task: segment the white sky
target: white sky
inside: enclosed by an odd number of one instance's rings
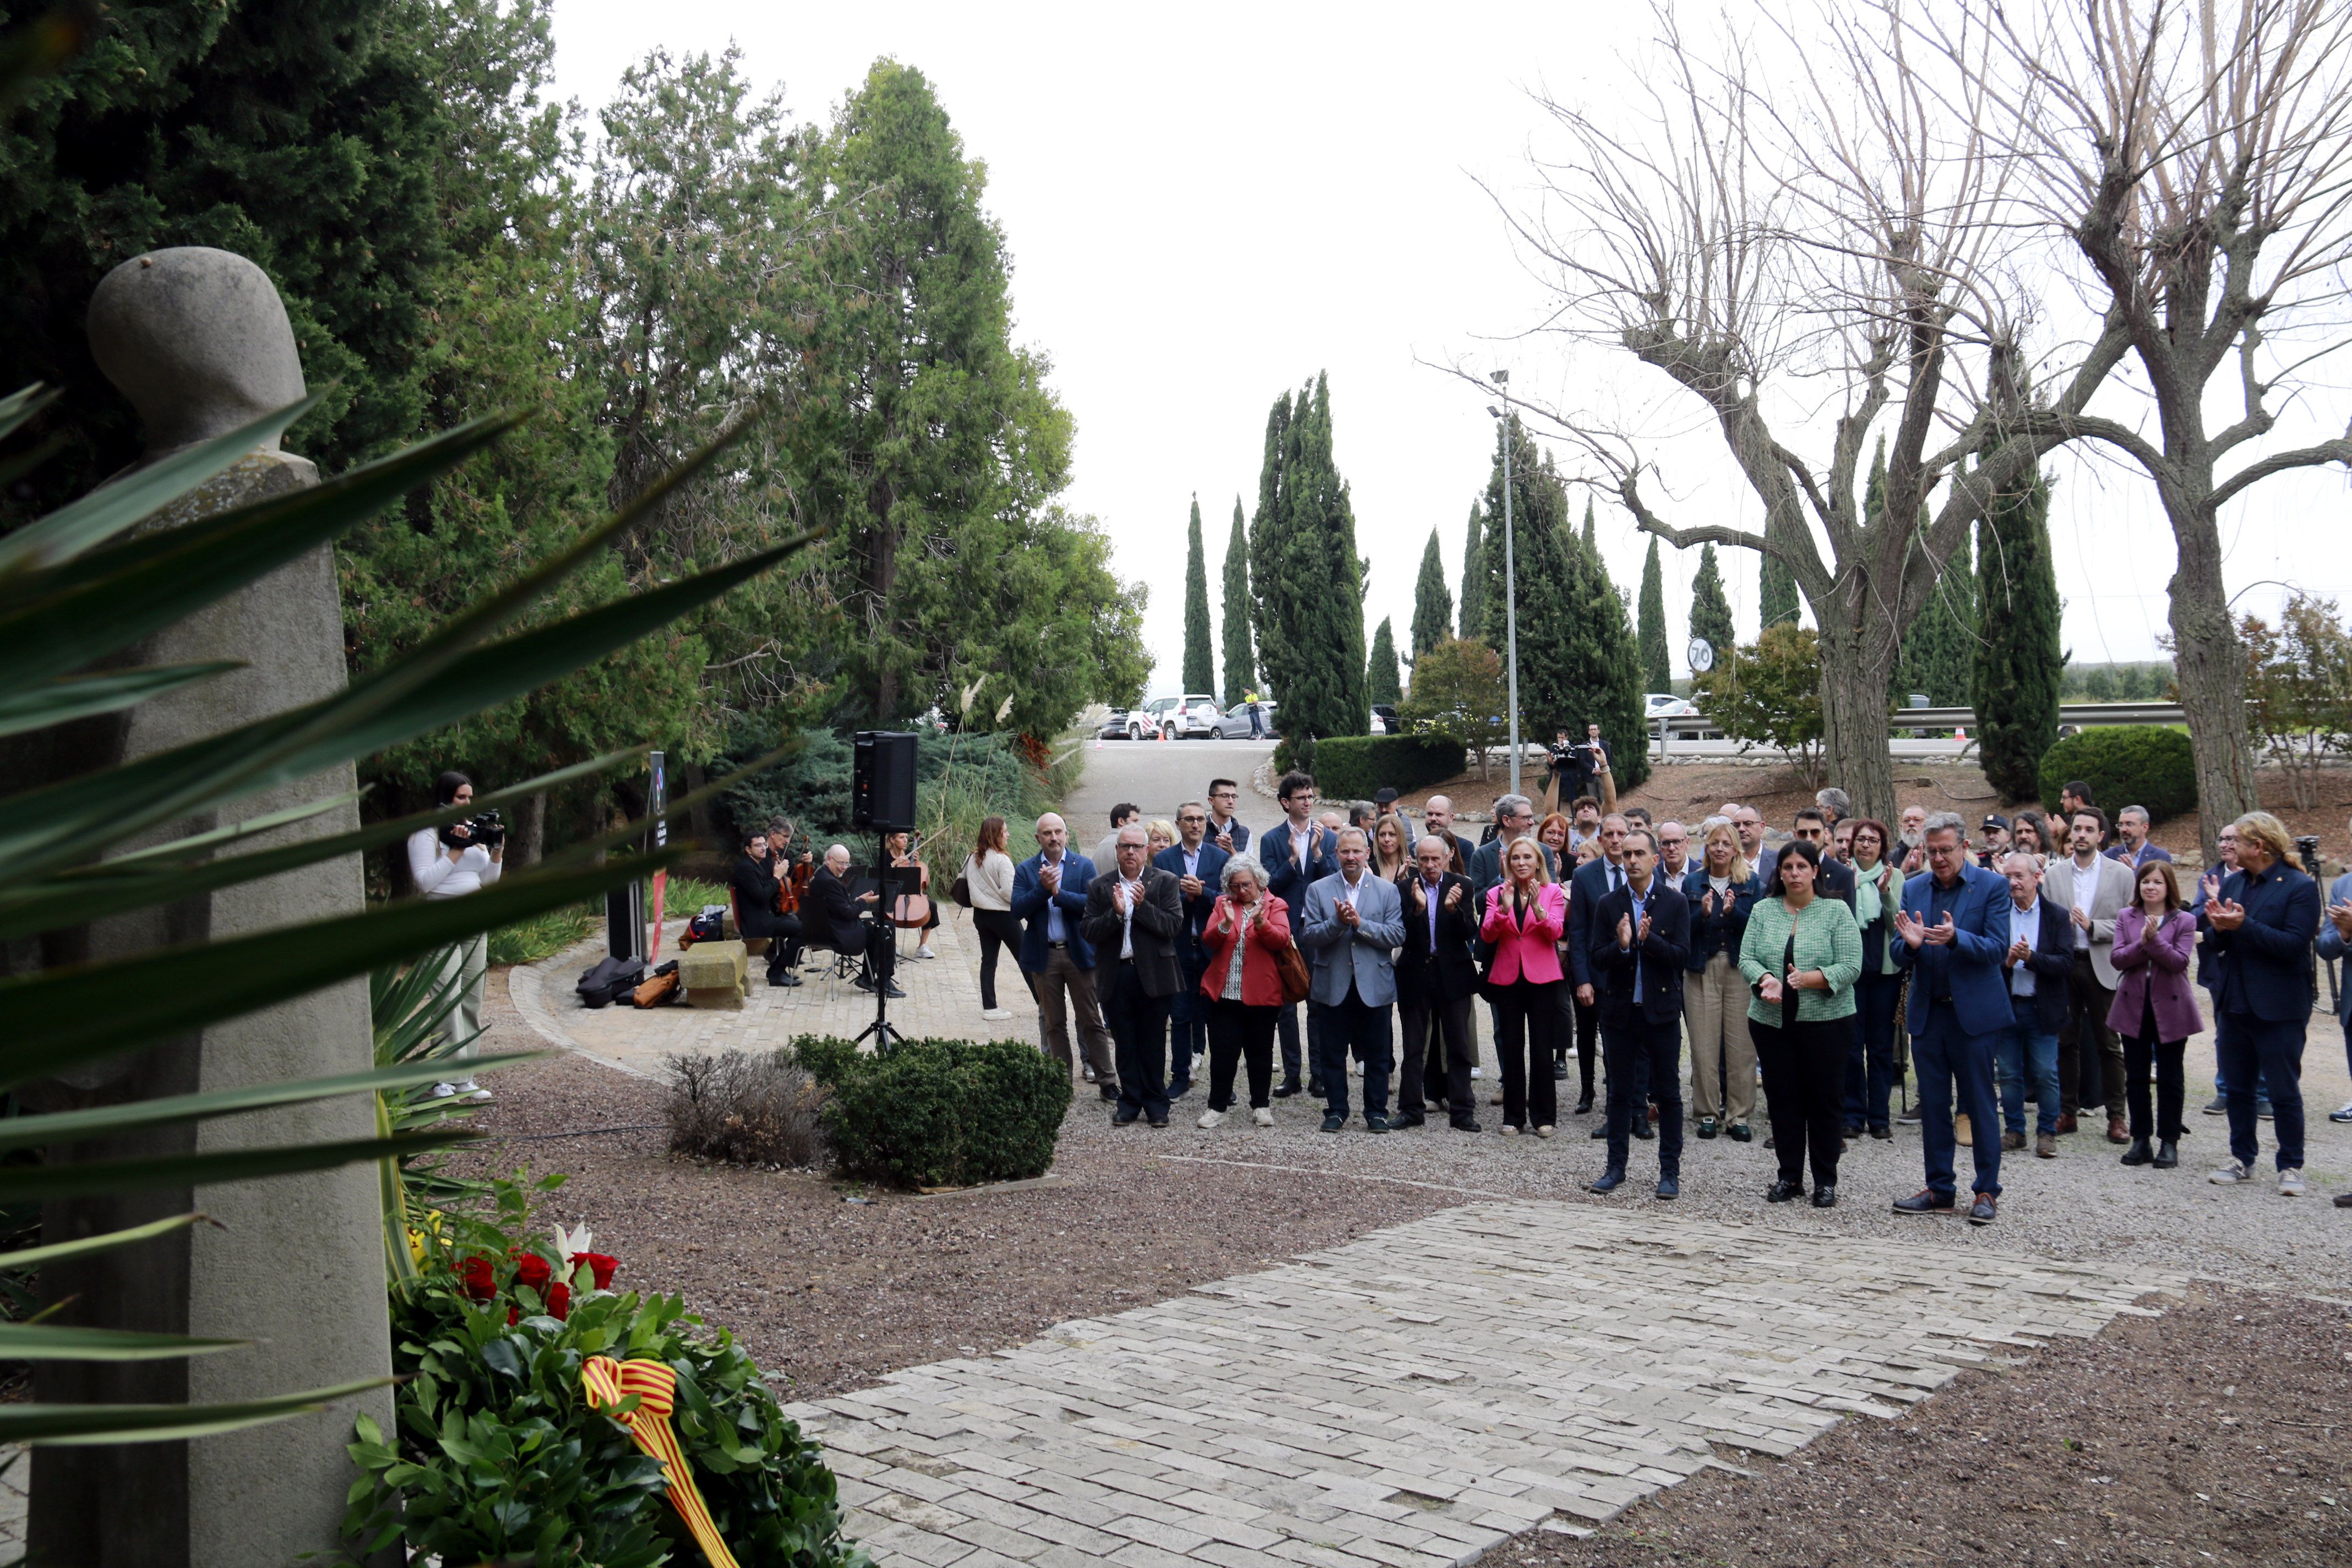
[[[1009,238],[1017,338],[1050,354],[1053,384],[1078,426],[1071,507],[1097,516],[1114,539],[1118,572],[1151,584],[1145,636],[1160,665],[1152,689],[1172,689],[1181,658],[1184,527],[1192,493],[1202,499],[1213,617],[1222,616],[1220,567],[1235,494],[1254,509],[1265,417],[1276,395],[1329,371],[1339,466],[1351,487],[1360,552],[1374,563],[1367,628],[1387,614],[1407,642],[1414,580],[1431,527],[1437,528],[1450,586],[1457,589],[1465,520],[1487,473],[1493,426],[1475,391],[1415,357],[1511,366],[1517,384],[1576,402],[1650,403],[1654,374],[1610,359],[1570,358],[1556,340],[1508,341],[1540,319],[1548,294],[1514,257],[1501,217],[1473,179],[1526,191],[1529,140],[1547,140],[1547,120],[1526,89],[1608,102],[1621,79],[1619,54],[1647,40],[1647,7],[1496,4],[1441,17],[1389,8],[1197,5],[1184,9],[901,3],[873,6],[557,0],[558,91],[596,110],[625,68],[658,43],[675,55],[739,44],[753,83],[782,86],[795,116],[822,123],[880,55],[921,68],[990,179],[986,203]],[[2157,658],[2174,549],[2149,483],[2136,469],[2060,456],[2052,519],[2068,647],[2079,661]],[[2285,579],[2352,603],[2352,542],[2343,478],[2312,473],[2265,482],[2223,516],[2228,580],[2242,608],[2271,609]],[[1683,521],[1722,509],[1754,528],[1761,510],[1729,475],[1719,438],[1704,426],[1661,449]],[[1635,587],[1648,540],[1605,505],[1597,530],[1613,577]],[[1696,553],[1665,550],[1664,583],[1677,676]],[[1726,581],[1744,635],[1755,626],[1756,555],[1724,551]],[[2342,428],[2347,401],[2339,385],[2289,415],[2299,429]],[[1599,377],[1597,400],[1570,394]]]

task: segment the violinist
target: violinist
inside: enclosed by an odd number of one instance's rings
[[[730,868],[730,880],[739,923],[746,938],[766,938],[770,941],[768,981],[772,986],[796,986],[802,984],[797,969],[802,925],[796,916],[783,912],[783,899],[790,887],[789,879],[778,879],[769,830],[755,828],[745,831],[742,852]]]
[[[787,819],[780,816],[770,818],[766,833],[769,869],[778,883],[781,894],[777,913],[795,916],[815,868],[809,852],[803,848],[795,858],[791,851],[792,829]]]

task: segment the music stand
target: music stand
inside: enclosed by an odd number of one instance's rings
[[[875,1021],[859,1033],[855,1043],[862,1045],[869,1037],[874,1038],[878,1055],[903,1042],[903,1036],[887,1019],[888,989],[896,971],[895,950],[897,937],[894,911],[898,898],[908,892],[919,890],[920,868],[894,867],[885,863],[879,836],[871,889],[877,895],[866,917],[869,929],[863,958],[877,1005]],[[894,955],[888,973],[879,972],[874,959],[877,950],[887,944]],[[853,883],[853,896],[865,889],[866,879],[857,877]]]

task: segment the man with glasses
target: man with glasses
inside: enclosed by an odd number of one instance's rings
[[[1208,809],[1198,801],[1181,804],[1175,820],[1180,841],[1153,858],[1153,866],[1178,878],[1184,914],[1176,946],[1182,984],[1171,1005],[1169,1100],[1181,1100],[1192,1088],[1192,1063],[1206,1055],[1209,1005],[1199,990],[1210,959],[1201,938],[1215,903],[1228,854],[1206,837],[1210,822]]]
[[[1688,859],[1689,840],[1686,828],[1677,821],[1670,820],[1658,826],[1655,834],[1659,847],[1658,874],[1666,878],[1678,887],[1685,881],[1691,868]]]
[[[2151,861],[2171,862],[2169,852],[2149,841],[2150,819],[2146,807],[2128,804],[2118,812],[2116,822],[2117,841],[2105,854],[2122,862],[2135,872]]]
[[[1650,1089],[1654,1089],[1660,1109],[1657,1198],[1676,1198],[1683,1139],[1680,1069],[1682,979],[1690,951],[1688,905],[1681,891],[1656,875],[1656,850],[1653,832],[1638,828],[1623,836],[1619,853],[1622,883],[1601,900],[1589,928],[1598,935],[1587,965],[1598,983],[1608,1072],[1607,1166],[1589,1190],[1604,1194],[1625,1181],[1631,1136],[1637,1122],[1646,1127]]]
[[[2209,904],[2217,897],[2223,881],[2238,869],[2238,831],[2234,823],[2223,826],[2217,835],[2219,867],[2200,877],[2189,910],[2197,918],[2199,934],[2197,983],[2210,994],[2219,1020],[2218,1001],[2224,959],[2210,942],[2212,928],[2207,913]],[[2221,1067],[2218,1050],[2213,1099],[2203,1110],[2206,1115],[2226,1116],[2228,1089],[2226,1071]],[[2257,1067],[2255,1084],[2258,1120],[2273,1117],[2264,1076]]]
[[[1739,839],[1743,857],[1752,866],[1761,868],[1764,864],[1766,826],[1759,809],[1748,805],[1734,805],[1726,814],[1730,816]]]
[[[1792,824],[1791,837],[1813,844],[1822,856],[1816,880],[1817,894],[1840,898],[1851,909],[1854,908],[1855,891],[1853,868],[1830,855],[1830,832],[1825,812],[1817,807],[1800,808]],[[1758,875],[1762,885],[1770,887],[1778,857],[1778,849],[1767,849],[1759,864]]]
[[[1229,778],[1212,779],[1208,788],[1206,839],[1224,856],[1246,852],[1250,840],[1250,830],[1235,819],[1234,813],[1238,799],[1238,784]]]
[[[1295,770],[1283,775],[1276,789],[1286,820],[1260,837],[1260,858],[1265,868],[1267,892],[1283,900],[1295,928],[1305,913],[1305,890],[1315,882],[1338,874],[1337,835],[1313,822],[1318,795],[1312,775]],[[1274,1098],[1288,1098],[1301,1092],[1301,1058],[1297,1005],[1283,1007],[1278,1022],[1278,1037],[1285,1079],[1272,1090]],[[1313,1049],[1311,1016],[1307,1088],[1313,1089],[1321,1058]]]
[[[1956,1212],[1954,1098],[1972,1121],[1974,1177],[1969,1223],[1987,1226],[1996,1219],[2001,1149],[1995,1067],[1997,1037],[2014,1016],[2001,963],[2010,947],[2007,881],[1974,864],[1968,852],[1964,822],[1956,813],[1941,812],[1926,817],[1921,827],[1927,870],[1906,880],[1895,923],[1898,967],[1911,972],[1907,1024],[1920,1092],[1927,1187],[1892,1205],[1899,1215],[1947,1215]]]
[[[1571,989],[1576,1043],[1580,1057],[1599,1034],[1598,992],[1591,961],[1595,913],[1603,900],[1625,885],[1627,874],[1621,857],[1630,826],[1622,815],[1612,814],[1601,820],[1598,837],[1602,854],[1575,869],[1570,882],[1568,980]],[[1622,1086],[1634,1103],[1645,1108],[1632,1122],[1633,1137],[1646,1139],[1653,1136],[1646,1111],[1646,1068],[1642,1081]],[[1555,1078],[1566,1078],[1566,1042],[1561,1044],[1555,1060]],[[1580,1096],[1575,1113],[1583,1114],[1591,1110],[1590,1099]],[[1606,1122],[1592,1129],[1592,1138],[1607,1137]],[[1607,1085],[1613,1097],[1621,1087],[1612,1079]]]

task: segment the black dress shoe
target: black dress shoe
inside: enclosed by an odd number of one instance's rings
[[[1589,1135],[1591,1140],[1605,1140],[1609,1134],[1605,1123],[1594,1125]]]
[[[889,999],[904,999],[908,994],[893,983],[887,983],[884,987],[884,993]]]
[[[1107,1101],[1117,1101],[1119,1098],[1118,1087],[1114,1083],[1098,1084],[1098,1089],[1101,1099]]]
[[[1836,1188],[1834,1184],[1817,1185],[1812,1195],[1812,1206],[1822,1209],[1833,1207],[1836,1204]]]
[[[1171,1085],[1168,1090],[1168,1095],[1171,1101],[1183,1098],[1192,1092],[1194,1085],[1189,1079]]]
[[[1637,1116],[1631,1130],[1633,1136],[1637,1139],[1651,1140],[1656,1136],[1654,1129],[1646,1118]]]
[[[1170,1125],[1170,1117],[1165,1111],[1150,1116],[1148,1120],[1149,1125],[1153,1128],[1164,1128]]]
[[[1368,1113],[1365,1118],[1366,1129],[1370,1133],[1385,1133],[1391,1130],[1391,1125],[1385,1114],[1380,1113]]]
[[[1768,1203],[1776,1204],[1789,1202],[1804,1195],[1801,1184],[1777,1178],[1768,1189],[1765,1196]]]
[[[768,983],[771,987],[796,987],[804,984],[799,975],[787,972],[771,972],[768,976]]]
[[[1924,1189],[1908,1198],[1895,1200],[1892,1206],[1895,1212],[1908,1215],[1948,1215],[1955,1212],[1956,1201],[1952,1194],[1939,1194],[1931,1189]]]
[[[1454,1130],[1474,1133],[1481,1132],[1484,1129],[1473,1115],[1463,1114],[1450,1117],[1449,1124]]]
[[[1868,1137],[1879,1141],[1890,1141],[1892,1137],[1891,1126],[1884,1121],[1869,1125]]]
[[[2177,1143],[2174,1140],[2167,1139],[2159,1142],[2151,1163],[2155,1169],[2168,1169],[2177,1167],[2179,1162]]]
[[[1734,1123],[1726,1130],[1727,1135],[1735,1142],[1747,1142],[1752,1140],[1752,1131],[1745,1123]]]
[[[1556,1081],[1564,1081],[1568,1076],[1568,1067],[1566,1061],[1563,1059],[1553,1062],[1552,1076]]]
[[[1574,1114],[1582,1115],[1591,1113],[1594,1104],[1594,1095],[1588,1089],[1580,1095],[1575,1107]]]
[[[1285,1099],[1298,1095],[1303,1088],[1297,1079],[1288,1079],[1271,1089],[1271,1098]]]
[[[2154,1157],[2148,1139],[2143,1137],[2133,1140],[2130,1146],[2121,1157],[2119,1163],[2129,1167],[2153,1163]]]
[[[1422,1127],[1425,1122],[1425,1114],[1422,1111],[1402,1111],[1391,1118],[1389,1124],[1391,1130]]]
[[[1849,1140],[1859,1139],[1865,1135],[1864,1123],[1858,1121],[1849,1121],[1842,1126],[1842,1136]]]
[[[1139,1118],[1139,1112],[1121,1110],[1114,1113],[1112,1120],[1112,1125],[1123,1127],[1134,1124]]]

